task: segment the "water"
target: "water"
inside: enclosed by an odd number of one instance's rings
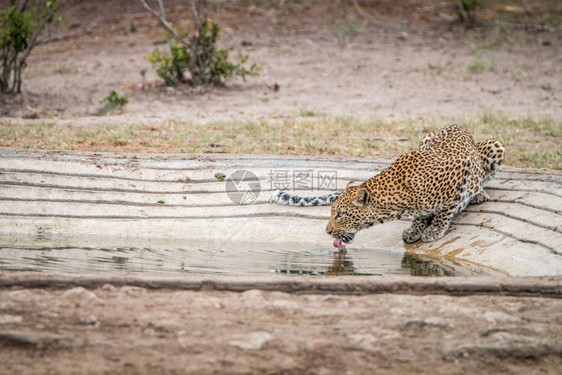
[[[252,243],[231,241],[226,243],[200,242],[172,239],[140,239],[85,237],[0,237],[0,270],[72,273],[92,273],[155,272],[173,274],[268,275],[275,274],[308,275],[372,275],[395,274],[423,276],[446,276],[479,274],[483,271],[420,258],[396,249],[359,249],[341,253],[329,248],[311,248],[305,244],[289,246],[277,243]]]

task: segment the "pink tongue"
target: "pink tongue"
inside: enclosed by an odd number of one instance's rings
[[[346,247],[341,238],[336,238],[334,241],[333,246],[341,250],[345,250],[346,248]]]

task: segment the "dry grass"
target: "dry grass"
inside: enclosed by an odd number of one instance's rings
[[[408,121],[359,121],[352,118],[308,119],[303,118],[278,122],[233,122],[201,124],[173,121],[146,126],[137,124],[125,125],[103,125],[84,127],[47,123],[22,125],[7,121],[0,122],[0,146],[57,150],[170,153],[233,153],[299,155],[335,155],[355,157],[391,157],[415,149],[425,133],[442,127],[446,123],[419,119]],[[511,166],[562,169],[562,123],[549,119],[524,119],[512,120],[502,116],[484,114],[481,118],[464,120],[463,125],[472,132],[477,140],[494,139],[501,141],[507,148],[506,164]]]

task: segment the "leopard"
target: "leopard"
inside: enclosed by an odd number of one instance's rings
[[[358,185],[350,181],[344,190],[321,196],[304,197],[277,190],[270,199],[270,203],[294,206],[331,206],[330,217],[325,231],[334,238],[334,247],[345,250],[347,244],[351,244],[359,231],[393,220],[409,217],[414,218],[411,227],[403,231],[402,240],[406,243],[413,243],[419,241],[432,242],[444,237],[449,229],[453,218],[470,204],[480,204],[489,201],[489,196],[483,186],[494,177],[505,156],[505,147],[497,140],[486,140],[476,143],[472,135],[460,125],[451,124],[435,132],[428,133],[420,142],[418,149],[402,155],[383,171]]]

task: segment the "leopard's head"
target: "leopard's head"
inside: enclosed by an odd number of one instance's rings
[[[348,186],[343,193],[334,203],[331,208],[331,215],[326,230],[328,234],[335,238],[334,247],[341,249],[345,249],[345,245],[352,242],[357,232],[372,226],[375,222],[377,215],[376,208],[370,193],[365,184],[358,186]]]

